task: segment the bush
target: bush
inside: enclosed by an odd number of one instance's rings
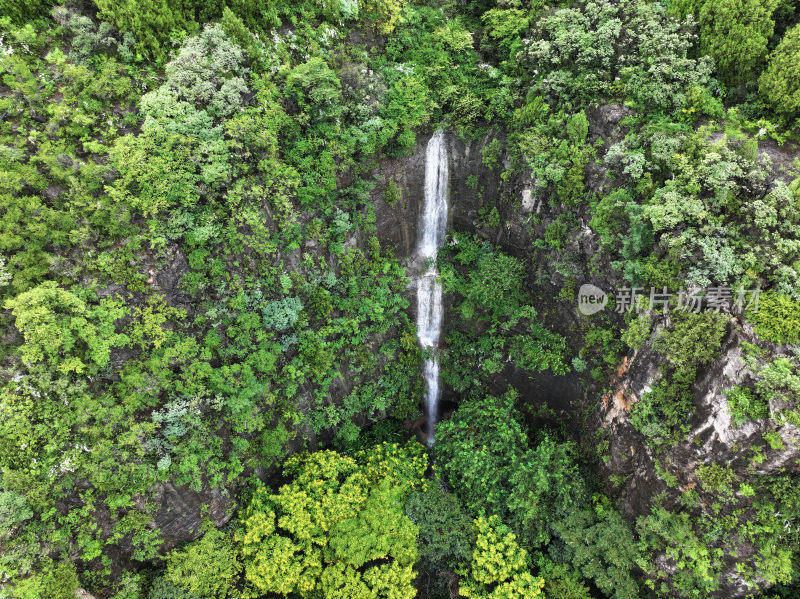
[[[746,318],[755,325],[754,330],[760,338],[778,344],[794,344],[800,341],[800,302],[785,294],[770,291],[759,294],[758,302],[758,310],[753,309],[746,311]]]
[[[0,491],[0,539],[7,538],[12,534],[14,530],[18,525],[32,517],[33,513],[28,506],[25,496],[13,491]]]
[[[735,426],[739,426],[744,422],[750,420],[756,420],[768,418],[770,414],[769,406],[767,402],[753,393],[751,388],[737,386],[723,391],[727,399],[729,413]]]
[[[666,443],[676,443],[689,429],[687,422],[694,410],[691,391],[684,386],[661,379],[655,384],[651,390],[643,394],[631,412],[630,421],[634,428],[646,437],[648,442],[652,446],[656,446]]]

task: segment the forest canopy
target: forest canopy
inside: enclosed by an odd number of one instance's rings
[[[481,599],[796,596],[800,583],[800,486],[797,473],[800,418],[800,4],[794,0],[296,0],[68,0],[0,0],[0,543],[0,599],[207,599],[224,598]],[[424,192],[426,144],[440,130],[449,153],[447,237],[432,263],[420,264],[414,250]],[[428,268],[436,268],[445,318],[438,346],[420,347],[414,283]],[[598,283],[611,300],[604,311],[586,318],[575,307],[584,282]],[[427,414],[424,369],[435,357],[442,396],[438,412]],[[611,288],[643,291],[627,309]],[[699,297],[709,309],[685,310],[677,298]],[[676,292],[662,307],[651,290]]]

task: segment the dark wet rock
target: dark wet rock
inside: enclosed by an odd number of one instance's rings
[[[197,491],[185,486],[177,486],[171,483],[158,484],[154,490],[153,499],[160,507],[153,521],[154,526],[159,529],[161,538],[165,541],[160,549],[167,551],[182,543],[200,538],[202,532],[203,515],[207,515],[216,526],[223,526],[231,517],[230,509],[232,501],[227,492],[219,489],[212,489]]]
[[[157,271],[153,269],[147,269],[150,276],[149,281],[157,291],[171,295],[178,293],[180,280],[189,269],[188,261],[178,249],[174,249],[168,259],[166,265]]]
[[[604,141],[612,143],[618,141],[624,137],[626,132],[624,128],[623,122],[625,118],[634,115],[635,111],[623,105],[612,103],[590,108],[586,111],[587,117],[589,121],[589,138],[592,142],[598,138],[602,138]]]

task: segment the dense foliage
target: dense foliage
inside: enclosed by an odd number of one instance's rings
[[[795,465],[800,391],[800,10],[793,0],[325,1],[0,0],[0,570],[0,598],[67,599],[85,591],[101,599],[203,599],[236,597],[471,598],[707,597],[733,583],[790,597],[800,579],[800,494]],[[387,240],[406,239],[417,204],[393,169],[442,127],[472,169],[466,181],[451,181],[452,229],[437,261],[448,314],[438,355],[447,408],[431,449],[409,439],[422,417],[422,362],[409,300],[408,258]],[[587,318],[574,312],[577,287],[591,279],[605,287],[639,289],[640,300],[629,309],[611,293],[606,311]],[[191,494],[210,504],[178,544],[159,526],[172,518],[168,494]],[[729,422],[730,461],[675,462]],[[721,384],[710,423],[697,434],[701,382],[713,376]],[[620,382],[635,359],[652,363],[645,391],[632,400]],[[606,467],[639,476],[649,463],[653,471],[645,489],[634,490]],[[676,294],[665,306],[648,295],[650,286]],[[685,310],[686,297],[705,303],[702,310]],[[609,397],[619,415],[609,428]]]

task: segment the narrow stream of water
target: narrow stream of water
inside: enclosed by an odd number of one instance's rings
[[[417,256],[424,269],[417,281],[417,324],[419,343],[423,349],[435,349],[439,343],[442,321],[442,288],[438,280],[436,265],[437,254],[444,241],[447,222],[448,158],[445,136],[440,130],[432,136],[426,147],[425,179],[422,224],[420,231],[417,250]],[[440,392],[439,385],[439,365],[435,354],[425,361],[423,372],[426,386],[426,411],[428,427],[428,444],[433,444]]]

